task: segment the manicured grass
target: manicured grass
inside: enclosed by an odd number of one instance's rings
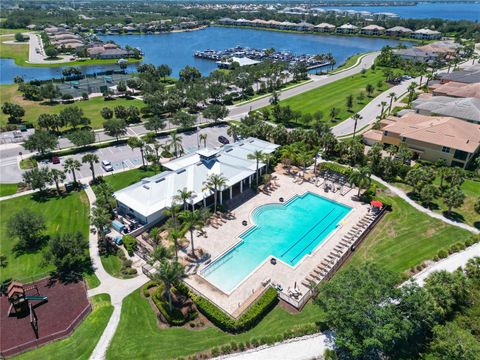
[[[465,195],[464,204],[458,208],[452,209],[452,212],[456,220],[475,227],[480,228],[480,218],[479,214],[475,212],[474,207],[475,202],[480,196],[480,182],[470,179],[466,179],[462,185],[461,189]],[[434,200],[432,206],[432,210],[440,214],[444,214],[448,210],[448,206],[446,206],[441,196],[440,196]],[[407,193],[413,190],[410,185],[398,181],[395,185],[403,190]],[[439,186],[440,180],[438,177],[434,183]]]
[[[116,191],[126,187],[135,183],[146,177],[152,176],[158,173],[158,172],[149,168],[145,169],[141,168],[136,168],[138,169],[134,169],[104,177],[105,181],[112,186],[113,190]]]
[[[368,104],[372,99],[382,92],[388,89],[389,85],[383,82],[381,89],[377,88],[377,82],[386,80],[382,70],[377,68],[375,71],[370,70],[363,74],[357,74],[300,94],[284,100],[280,101],[281,106],[289,106],[295,111],[299,111],[303,114],[309,113],[313,115],[315,112],[320,111],[323,113],[323,120],[332,126],[348,118]],[[330,121],[329,112],[334,107],[340,110],[335,122]],[[346,96],[352,95],[354,99],[351,112],[346,108]],[[375,90],[369,98],[365,89],[368,83],[374,86]],[[363,91],[365,95],[365,98],[360,104],[356,97]],[[271,106],[266,107],[271,109]]]
[[[72,104],[63,104],[49,105],[44,102],[35,102],[23,99],[22,95],[17,89],[18,87],[15,83],[10,85],[0,85],[1,96],[0,101],[3,105],[4,102],[12,102],[22,106],[25,110],[25,115],[22,119],[35,125],[40,114],[44,113],[57,114],[63,109],[68,107],[77,106],[83,110],[85,116],[91,120],[91,126],[95,129],[102,128],[104,120],[99,113],[103,107],[109,107],[113,109],[116,106],[135,106],[141,109],[144,105],[142,101],[135,99],[130,100],[123,98],[109,101],[105,101],[103,97],[92,98],[87,101],[78,101]],[[0,113],[0,126],[6,126],[8,118],[5,114]]]
[[[31,30],[27,29],[16,29],[0,28],[0,35],[13,34],[20,32],[31,32]],[[4,38],[5,37],[2,37],[2,42]]]
[[[92,269],[92,272],[88,274],[84,274],[84,279],[86,282],[88,288],[91,289],[98,287],[100,285],[100,281]]]
[[[351,56],[341,65],[336,68],[333,69],[332,73],[336,73],[349,68],[356,64],[359,58],[365,54],[360,53]]]
[[[46,234],[52,236],[61,233],[75,232],[79,231],[87,238],[89,229],[88,223],[89,206],[86,194],[83,192],[72,192],[62,197],[52,196],[40,201],[33,195],[27,195],[3,201],[0,202],[0,245],[1,253],[7,257],[7,266],[1,269],[1,280],[9,278],[21,279],[38,276],[52,270],[52,266],[42,264],[43,260],[43,255],[40,250],[32,253],[27,253],[17,256],[12,251],[16,241],[11,239],[7,234],[7,224],[10,217],[23,209],[28,208],[43,215],[47,226]]]
[[[270,313],[253,329],[240,335],[231,335],[212,327],[200,330],[192,330],[185,328],[178,328],[160,329],[157,324],[157,319],[146,299],[142,297],[139,289],[124,299],[120,323],[107,354],[107,359],[130,359],[134,358],[151,359],[168,359],[183,356],[235,341],[239,342],[267,336],[273,336],[281,334],[295,327],[314,323],[320,320],[322,315],[319,308],[311,304],[307,304],[303,311],[297,314],[292,314],[278,306]]]
[[[401,273],[426,260],[432,259],[442,249],[447,250],[449,246],[457,242],[463,242],[471,236],[470,232],[454,226],[448,225],[441,221],[430,217],[418,211],[398,197],[383,195],[379,198],[392,205],[393,211],[386,214],[384,218],[372,231],[355,253],[350,262],[356,264],[366,261],[374,261],[397,273]]]
[[[106,294],[100,294],[91,298],[93,309],[86,319],[81,323],[71,336],[63,340],[57,341],[43,346],[39,348],[20,355],[15,358],[21,360],[36,359],[56,359],[60,360],[67,359],[88,359],[93,351],[105,328],[113,311],[113,307],[110,301],[110,296]]]
[[[0,197],[11,195],[16,193],[17,191],[17,184],[15,183],[6,184],[8,183],[3,183],[1,184],[0,185]]]
[[[0,58],[7,58],[14,59],[16,64],[19,65],[28,61],[28,49],[29,47],[28,42],[15,44],[5,44],[4,41],[10,41],[14,40],[14,36],[2,36],[0,39]]]
[[[104,268],[109,274],[115,277],[121,278],[120,269],[121,271],[122,265],[121,261],[115,254],[111,254],[107,256],[101,256],[101,261]]]

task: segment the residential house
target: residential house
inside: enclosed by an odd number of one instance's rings
[[[458,82],[451,81],[443,84],[440,83],[429,86],[434,96],[446,96],[458,98],[475,98],[480,99],[480,83],[467,84]]]
[[[369,130],[363,134],[364,142],[373,143],[378,139],[381,134],[381,140],[379,142],[386,146],[391,145],[399,146],[401,143],[405,143],[408,147],[420,159],[432,162],[440,160],[444,160],[448,166],[456,166],[465,168],[474,157],[474,156],[480,152],[480,125],[451,117],[441,117],[421,115],[414,112],[410,112],[400,117],[390,116],[380,122],[381,130]]]
[[[390,36],[401,37],[408,37],[412,34],[413,30],[410,29],[405,27],[400,26],[396,26],[386,30],[386,35]]]
[[[385,31],[385,29],[384,27],[373,24],[369,25],[364,27],[360,30],[361,34],[370,35],[383,35]]]
[[[426,29],[421,29],[413,32],[411,35],[412,38],[424,40],[432,40],[441,39],[442,35],[440,32],[434,30]]]
[[[469,68],[457,71],[453,71],[449,73],[442,73],[438,75],[442,84],[453,81],[454,82],[464,83],[467,84],[480,83],[480,66],[473,66]]]
[[[442,96],[432,96],[428,98],[423,98],[421,97],[412,102],[412,107],[416,113],[423,115],[430,115],[449,116],[464,120],[476,124],[480,124],[480,99],[476,98],[457,98]]]
[[[358,32],[358,27],[354,25],[350,24],[345,24],[337,28],[336,31],[337,33],[346,34],[353,34]]]
[[[335,30],[335,26],[331,24],[327,23],[321,23],[316,25],[315,24],[314,30],[318,32],[331,32]]]
[[[392,51],[401,58],[407,60],[414,62],[418,62],[427,63],[434,60],[438,58],[438,54],[433,52],[420,49],[416,47],[411,48],[399,49]]]

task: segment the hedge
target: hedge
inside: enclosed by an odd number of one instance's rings
[[[133,256],[133,251],[137,243],[137,239],[134,237],[130,235],[124,235],[122,241],[123,239],[124,246],[127,251],[129,255],[129,256]]]
[[[323,162],[319,164],[318,169],[321,170],[328,170],[339,174],[348,176],[352,173],[352,169],[348,167],[346,167],[336,163],[327,162]]]
[[[174,307],[172,312],[170,312],[169,307],[168,301],[164,300],[162,296],[162,293],[164,289],[161,285],[154,292],[152,296],[153,301],[160,312],[169,324],[175,326],[181,326],[193,319],[198,315],[194,312],[185,317],[182,312],[178,309]]]
[[[236,321],[208,300],[202,297],[192,293],[189,295],[196,305],[199,311],[205,316],[215,325],[222,330],[233,333],[237,333],[249,330],[261,321],[265,315],[269,313],[276,305],[278,301],[276,289],[270,288],[238,319]]]

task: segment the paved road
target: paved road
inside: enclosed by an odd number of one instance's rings
[[[318,76],[313,75],[312,77],[313,81],[287,90],[282,91],[279,97],[282,100],[328,84],[347,77],[360,73],[362,69],[368,69],[373,65],[374,61],[379,54],[378,52],[368,54],[363,57],[358,65],[347,70],[332,75]],[[249,111],[255,110],[269,105],[270,97],[266,97],[245,104],[229,107],[230,113],[229,118],[234,119],[239,119],[247,115]]]
[[[54,60],[45,60],[46,56],[44,47],[43,46],[43,41],[38,33],[28,33],[29,39],[29,58],[28,63],[37,64],[47,64],[68,62],[71,55],[59,55],[57,56],[62,59]],[[38,53],[37,51],[38,48]]]
[[[0,183],[15,183],[21,181],[23,172],[18,165],[22,157],[30,154],[19,144],[4,144],[0,146]],[[136,167],[141,164],[141,155],[138,149],[133,150],[126,145],[118,145],[92,151],[99,156],[100,160],[107,160],[111,162],[115,171]],[[220,125],[200,130],[199,134],[207,134],[207,147],[216,147],[221,145],[217,138],[221,135],[227,137],[230,141],[234,140],[227,135],[228,125]],[[180,135],[183,139],[182,144],[187,153],[194,151],[198,148],[197,131],[184,133]],[[85,152],[69,156],[61,157],[61,163],[56,165],[48,161],[44,161],[41,165],[45,165],[54,168],[62,169],[62,165],[65,159],[71,157],[80,161]],[[82,164],[81,168],[77,173],[77,178],[88,177],[92,175],[88,164]],[[105,173],[99,164],[94,164],[96,175],[101,175]],[[165,135],[158,138],[159,144],[164,144],[168,142],[169,137]],[[67,176],[67,181],[72,181],[70,172]],[[22,156],[18,155],[20,151],[24,154]],[[203,143],[199,145],[203,147]]]

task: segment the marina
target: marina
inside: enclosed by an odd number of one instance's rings
[[[237,46],[236,47],[223,50],[215,50],[209,49],[201,51],[197,51],[194,53],[194,57],[216,61],[217,65],[222,68],[231,66],[235,61],[240,66],[253,65],[260,62],[268,60],[276,62],[285,62],[292,66],[303,62],[309,70],[325,66],[330,64],[334,57],[330,54],[319,54],[315,55],[305,54],[296,55],[289,51],[277,51],[273,48],[267,49],[259,49]]]

